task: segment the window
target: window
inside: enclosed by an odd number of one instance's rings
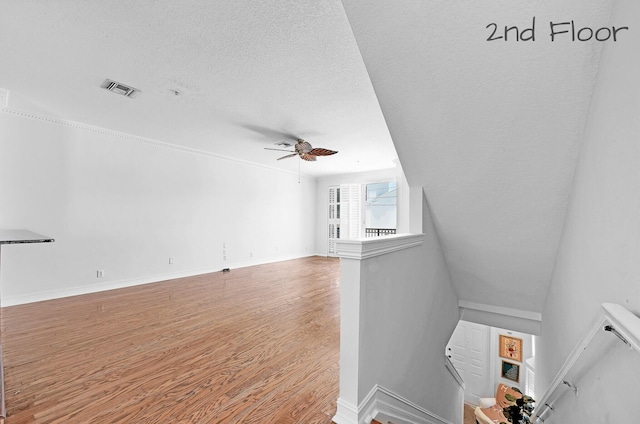
[[[336,254],[336,241],[343,238],[348,239],[361,238],[363,234],[367,237],[374,237],[396,233],[397,201],[397,188],[395,180],[381,183],[361,184],[342,184],[329,187],[328,200],[329,207],[328,214],[328,253],[331,257]]]
[[[397,221],[397,185],[395,181],[366,184],[365,197],[365,232],[367,237],[371,237],[390,234],[395,234]]]

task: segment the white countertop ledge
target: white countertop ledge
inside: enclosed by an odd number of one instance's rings
[[[41,243],[52,242],[55,240],[53,238],[36,233],[28,230],[22,229],[0,229],[0,244],[11,244],[34,243]]]
[[[337,241],[337,255],[341,258],[362,260],[389,253],[418,246],[422,244],[424,239],[424,234],[396,234],[377,237],[353,239],[345,239]]]

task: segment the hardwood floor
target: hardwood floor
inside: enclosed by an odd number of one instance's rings
[[[40,423],[287,423],[328,424],[335,413],[339,381],[339,260],[312,256],[307,258],[234,270],[87,295],[4,308],[2,330],[8,416],[5,424]]]
[[[474,412],[475,408],[476,407],[467,403],[464,403],[464,407],[463,424],[476,424],[475,416]]]

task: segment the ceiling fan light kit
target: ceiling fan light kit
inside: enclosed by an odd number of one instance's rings
[[[269,148],[265,148],[266,150],[270,150],[290,152],[290,154],[281,157],[276,160],[280,160],[292,157],[299,156],[302,160],[309,161],[316,161],[316,156],[327,156],[339,153],[336,151],[324,148],[315,148],[308,142],[302,139],[298,139],[294,146],[294,150],[290,150]],[[275,144],[284,147],[289,147],[292,145],[287,142],[280,142]]]

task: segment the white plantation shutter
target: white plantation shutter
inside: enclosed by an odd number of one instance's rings
[[[362,203],[361,205],[362,187],[360,184],[345,184],[340,186],[342,194],[342,209],[347,213],[343,213],[341,217],[341,225],[344,236],[342,237],[345,238],[352,239],[361,237],[362,233],[361,229]]]
[[[339,239],[352,239],[362,237],[362,196],[363,192],[362,185],[358,184],[342,184],[339,186],[330,186],[328,204],[329,204],[328,217],[328,253],[331,257],[336,255],[336,241]]]
[[[529,396],[533,397],[535,393],[535,357],[531,357],[525,361],[525,388],[524,393]]]
[[[339,195],[340,187],[338,186],[331,186],[329,189],[328,234],[328,256],[336,256],[336,241],[339,237],[340,215]]]

